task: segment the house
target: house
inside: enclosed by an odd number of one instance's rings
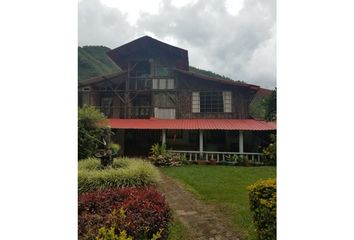
[[[212,159],[220,160],[231,154],[248,156],[253,159],[259,159],[260,147],[267,145],[269,140],[269,134],[276,131],[276,122],[259,121],[249,117],[249,105],[260,87],[247,83],[202,75],[189,71],[188,51],[162,42],[147,36],[145,36],[109,51],[107,55],[123,70],[117,73],[88,79],[79,82],[79,105],[92,105],[97,107],[109,118],[109,122],[114,133],[113,141],[121,144],[123,155],[147,155],[152,144],[157,143],[164,143],[176,152],[185,153],[188,159],[193,160],[202,158],[207,160]]]

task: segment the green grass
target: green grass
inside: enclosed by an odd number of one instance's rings
[[[189,165],[191,166],[186,166],[170,168],[162,168],[161,171],[183,183],[189,191],[193,192],[197,197],[210,203],[217,205],[224,214],[231,219],[236,229],[238,229],[243,236],[248,239],[256,239],[255,228],[252,221],[252,217],[249,209],[248,190],[245,188],[260,179],[265,179],[275,177],[276,173],[276,167],[241,167],[219,166],[207,166]]]
[[[168,240],[192,240],[192,239],[189,234],[187,229],[178,219],[174,218],[172,222],[170,223],[169,228],[170,234],[169,232]]]
[[[113,187],[121,187],[146,186],[156,184],[159,179],[159,171],[151,163],[138,159],[118,158],[114,160],[111,167],[103,168],[102,167],[99,160],[94,158],[88,158],[88,159],[79,161],[78,166],[78,189],[79,193],[96,190],[100,190]]]

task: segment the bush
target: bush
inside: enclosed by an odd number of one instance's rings
[[[164,197],[153,188],[140,188],[118,188],[84,193],[79,195],[78,206],[78,229],[79,239],[86,240],[95,239],[95,236],[109,235],[119,235],[124,231],[127,233],[126,237],[130,236],[134,239],[150,239],[160,234],[162,239],[167,239],[168,233],[168,225],[171,218],[171,212],[166,202]],[[112,232],[112,226],[114,229],[114,234]]]
[[[78,159],[84,159],[93,155],[102,143],[103,138],[109,131],[108,125],[106,121],[106,117],[94,107],[85,105],[84,107],[78,109],[78,115]]]
[[[271,141],[272,141],[267,147],[263,149],[262,153],[264,160],[265,164],[268,165],[275,166],[276,164],[276,135],[272,134],[271,137]]]
[[[100,164],[100,160],[94,158],[90,158],[78,162],[78,190],[80,193],[89,191],[107,189],[105,188],[120,187],[145,186],[156,184],[159,179],[159,172],[155,167],[148,162],[138,159],[119,158],[114,159],[113,164],[110,166],[105,168]]]
[[[151,154],[149,157],[149,159],[154,165],[159,166],[178,166],[182,165],[183,162],[186,162],[185,155],[176,153],[172,153],[171,151],[167,149],[165,144],[160,145],[157,143],[153,145],[150,147]]]
[[[269,179],[267,180],[261,180],[252,185],[248,187],[249,193],[250,208],[253,214],[253,220],[255,224],[258,237],[259,240],[276,240],[276,179]]]

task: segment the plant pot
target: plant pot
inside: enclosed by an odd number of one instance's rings
[[[217,165],[217,161],[215,160],[209,160],[209,164],[212,165]]]
[[[206,165],[207,163],[207,161],[203,160],[197,160],[198,165]]]

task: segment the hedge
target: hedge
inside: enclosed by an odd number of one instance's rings
[[[276,240],[276,179],[259,180],[254,184],[248,187],[249,193],[249,197],[250,207],[253,217],[253,221],[256,227],[257,236],[259,240]]]
[[[100,165],[100,160],[94,158],[90,158],[85,160],[79,161],[78,166],[78,187],[79,193],[116,187],[150,186],[151,185],[156,184],[159,179],[159,171],[151,163],[138,159],[130,159],[124,158],[114,159],[112,166],[104,168]]]

